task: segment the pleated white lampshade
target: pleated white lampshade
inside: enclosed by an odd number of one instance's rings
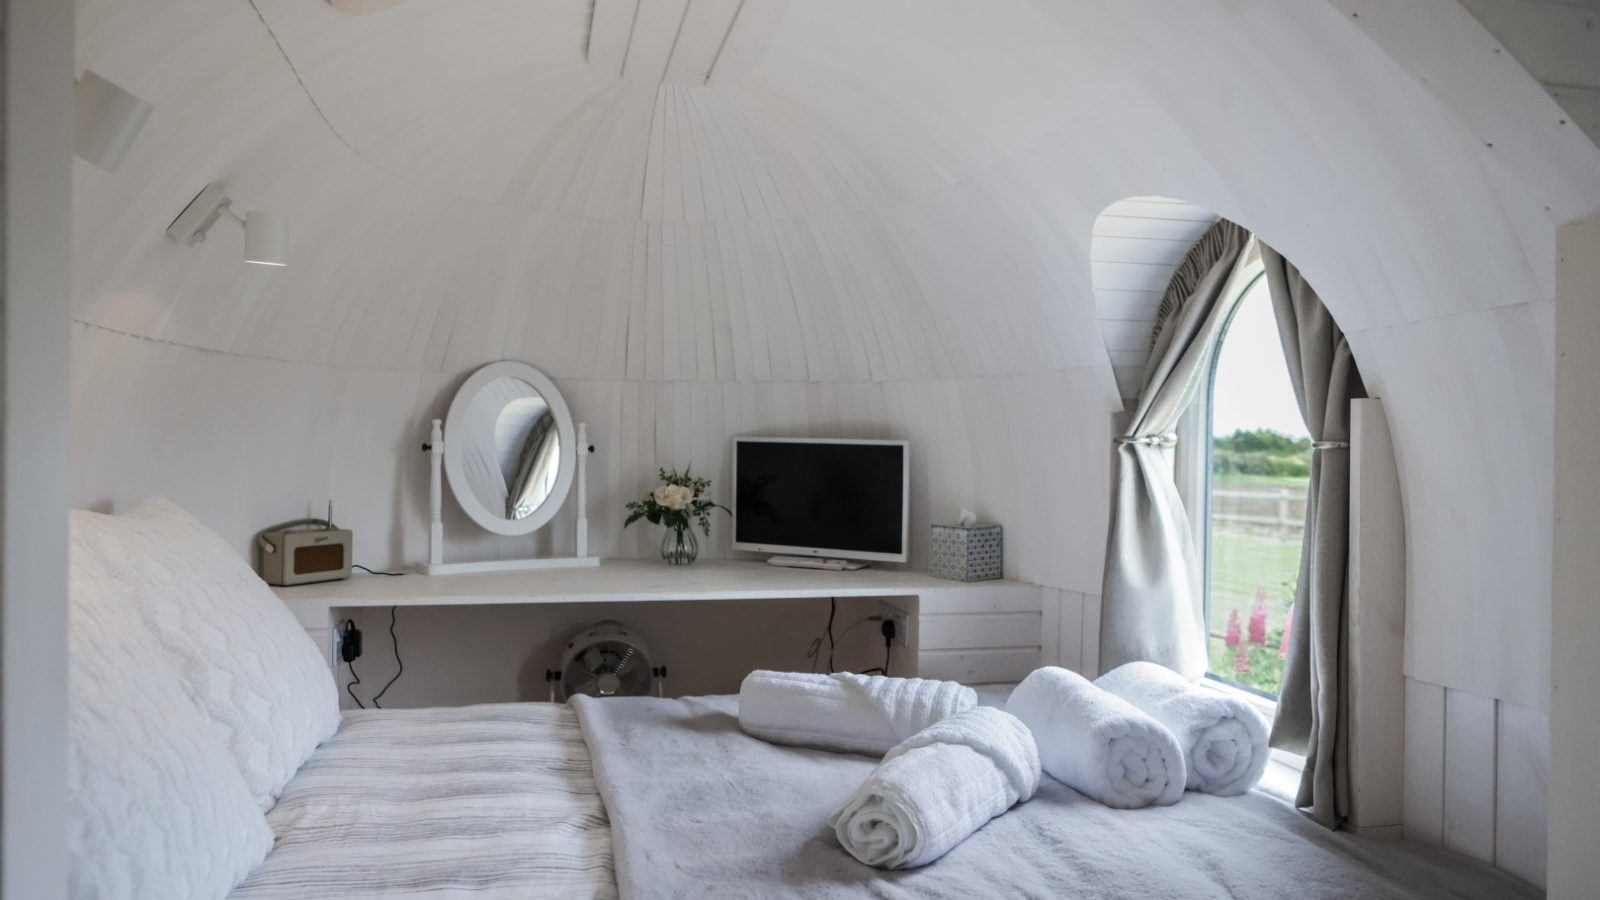
[[[288,225],[284,216],[273,212],[250,210],[245,215],[245,233],[244,258],[246,262],[272,266],[287,266]]]

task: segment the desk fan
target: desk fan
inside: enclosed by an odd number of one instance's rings
[[[609,620],[600,622],[573,638],[566,647],[559,670],[547,671],[547,678],[558,683],[562,700],[582,694],[597,697],[648,695],[654,685],[659,696],[666,673],[665,667],[652,667],[648,650],[644,642],[618,622]]]

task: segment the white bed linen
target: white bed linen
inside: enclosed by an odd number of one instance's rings
[[[278,839],[274,851],[230,896],[235,900],[279,900],[391,898],[418,900],[549,898],[606,900],[617,897],[608,820],[594,782],[589,753],[570,709],[544,702],[417,710],[349,711],[340,730],[307,761],[266,816]]]
[[[232,758],[137,615],[123,587],[103,577],[73,531],[68,606],[70,620],[67,693],[69,895],[75,900],[139,900],[143,898],[214,898],[227,892],[269,853],[273,839],[261,811]]]
[[[127,586],[142,618],[223,741],[262,809],[270,807],[280,790],[319,744],[333,733],[340,721],[336,690],[325,659],[296,619],[234,548],[183,509],[161,498],[149,498],[122,515],[110,516],[76,510],[71,514],[74,534],[110,577]]]
[[[778,746],[755,739],[740,731],[734,697],[575,699],[584,734],[591,739],[598,786],[612,816],[617,875],[623,898],[805,898],[809,900],[909,900],[989,898],[1081,898],[1085,900],[1376,900],[1509,900],[1539,895],[1502,872],[1437,849],[1328,831],[1283,803],[1255,790],[1234,798],[1189,792],[1175,805],[1128,811],[1109,808],[1046,778],[1032,800],[1000,815],[931,866],[886,872],[861,865],[840,847],[825,817],[873,772],[873,761],[858,756]]]

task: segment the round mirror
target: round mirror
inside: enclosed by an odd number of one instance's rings
[[[469,377],[452,401],[446,418],[444,437],[446,473],[454,495],[465,512],[481,527],[501,535],[526,535],[548,523],[561,506],[572,483],[575,457],[575,432],[568,408],[550,380],[532,367],[516,362],[497,362],[484,367]]]

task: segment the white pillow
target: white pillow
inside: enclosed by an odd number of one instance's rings
[[[341,720],[332,672],[309,637],[287,608],[229,545],[182,509],[163,499],[152,497],[122,516],[74,513],[94,539],[96,551],[110,576],[131,586],[143,618],[178,669],[192,697],[216,727],[262,809],[270,808],[287,782],[317,746],[333,734]]]
[[[221,898],[271,851],[274,837],[256,801],[213,728],[191,698],[121,587],[93,573],[93,562],[75,545],[69,592],[70,637],[68,666],[70,895],[77,900],[119,900],[135,898]]]

